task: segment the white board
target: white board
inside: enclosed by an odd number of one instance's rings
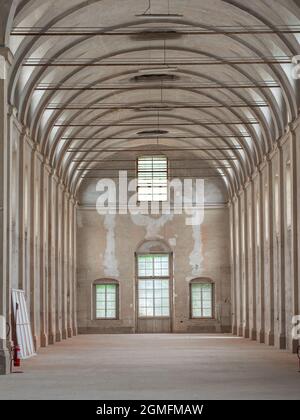
[[[29,358],[35,355],[32,335],[30,323],[25,300],[25,295],[23,290],[12,289],[12,301],[14,318],[16,325],[16,333],[17,341],[20,348],[20,358],[25,359]]]

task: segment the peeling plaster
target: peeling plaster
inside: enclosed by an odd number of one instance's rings
[[[112,277],[119,277],[118,262],[116,256],[115,230],[116,223],[115,216],[117,215],[111,214],[106,214],[104,218],[104,226],[107,232],[106,235],[106,245],[103,262],[104,270],[104,275]]]
[[[203,258],[201,250],[201,236],[200,225],[193,225],[192,228],[192,234],[194,241],[194,247],[189,257],[189,262],[192,269],[192,276],[196,276],[200,275],[202,266]]]
[[[171,237],[173,238],[169,238],[168,242],[171,247],[175,247],[176,245],[176,241],[177,241],[176,237]]]
[[[174,216],[174,214],[164,215],[158,218],[154,218],[149,216],[143,215],[140,214],[136,215],[131,214],[131,218],[133,223],[136,225],[140,226],[144,226],[146,229],[145,239],[149,239],[156,238],[164,239],[165,238],[161,235],[159,233],[162,228],[167,222],[172,220]]]

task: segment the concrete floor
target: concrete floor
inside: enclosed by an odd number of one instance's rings
[[[297,368],[297,357],[285,351],[281,351],[241,338],[224,335],[172,334],[155,335],[81,335],[74,338],[40,350],[38,356],[22,362],[22,373],[5,376],[0,376],[0,399],[179,399],[300,399],[300,375]]]

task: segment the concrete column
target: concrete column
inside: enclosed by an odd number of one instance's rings
[[[243,336],[243,304],[244,306],[243,297],[244,271],[243,268],[243,231],[244,227],[243,224],[242,209],[242,199],[243,191],[241,190],[238,195],[236,204],[237,206],[236,210],[237,214],[236,224],[237,228],[237,254],[238,258],[237,269],[237,280],[238,278],[237,287],[237,314],[238,322],[237,320],[238,334],[239,336]]]
[[[73,297],[73,293],[72,282],[73,278],[72,271],[72,243],[73,219],[72,221],[73,216],[71,198],[70,194],[67,194],[67,221],[68,225],[67,246],[67,261],[68,283],[67,306],[67,325],[68,337],[72,337],[73,335],[72,315]]]
[[[72,198],[72,212],[73,216],[72,219],[72,230],[73,234],[72,239],[72,292],[73,300],[72,313],[72,317],[73,335],[77,335],[78,331],[77,330],[77,270],[77,245],[76,241],[77,235],[77,211],[76,202],[74,198]]]
[[[258,248],[257,247],[258,255],[258,280],[259,282],[257,291],[258,295],[257,303],[260,316],[259,317],[259,322],[258,339],[260,343],[265,343],[265,290],[264,267],[264,220],[264,206],[263,208],[264,195],[263,180],[262,171],[264,164],[260,168],[258,178],[258,190],[259,222],[260,226],[259,233],[259,238],[257,238],[257,242]]]
[[[59,262],[60,266],[61,288],[61,308],[62,330],[62,338],[65,339],[67,338],[67,288],[66,257],[66,241],[67,231],[66,227],[67,223],[66,210],[66,196],[65,194],[66,190],[64,184],[60,182],[59,186],[61,201],[61,205],[59,208],[59,213],[58,213],[60,221],[59,225],[60,227],[60,257]]]
[[[48,164],[45,167],[48,173],[48,204],[47,208],[48,216],[48,255],[47,259],[48,263],[48,344],[54,344],[56,340],[56,262],[55,258],[56,236],[56,214],[57,198],[56,194],[57,190],[56,187],[56,183],[53,177],[53,173],[52,169]]]
[[[18,244],[18,257],[19,277],[18,288],[25,291],[25,280],[24,265],[26,262],[24,259],[25,244],[24,237],[25,237],[24,226],[25,221],[24,218],[25,214],[24,209],[24,190],[25,186],[24,177],[25,150],[25,145],[26,129],[23,128],[20,136],[19,147],[19,168],[18,191],[18,215],[19,221]]]
[[[257,337],[257,322],[256,299],[256,284],[257,280],[256,273],[256,254],[255,250],[256,246],[255,241],[256,231],[256,227],[255,220],[256,222],[255,213],[255,203],[256,203],[255,199],[254,178],[252,178],[250,185],[251,207],[250,209],[251,213],[251,258],[251,266],[252,264],[251,271],[252,274],[251,279],[252,279],[251,290],[252,301],[251,303],[252,311],[251,315],[252,321],[250,329],[250,338],[255,341]]]
[[[249,270],[248,263],[249,265],[248,250],[249,236],[248,203],[248,197],[246,188],[248,184],[246,184],[243,193],[243,210],[244,214],[243,221],[244,225],[243,244],[243,269],[244,277],[243,300],[244,304],[243,319],[243,335],[245,338],[249,338]]]
[[[266,298],[265,303],[265,311],[267,312],[268,326],[268,330],[266,330],[266,343],[270,345],[274,345],[275,310],[274,274],[274,249],[273,245],[274,241],[274,216],[272,207],[273,187],[272,177],[273,172],[272,165],[272,161],[269,157],[267,161],[266,172],[266,177],[267,187],[265,192],[267,195],[264,205],[265,220],[267,214],[267,220],[264,221],[266,235],[265,242],[265,294]]]
[[[286,322],[285,299],[285,258],[284,235],[285,224],[284,221],[284,180],[283,169],[284,171],[283,158],[282,148],[280,145],[278,148],[279,161],[278,172],[279,198],[278,209],[280,223],[279,223],[278,246],[278,269],[279,273],[278,280],[278,306],[279,304],[278,313],[279,319],[277,339],[279,348],[284,349],[286,348]]]
[[[231,202],[230,209],[230,215],[231,237],[231,268],[232,266],[231,275],[232,280],[231,283],[231,288],[232,288],[231,292],[232,300],[231,304],[232,312],[232,333],[237,335],[237,310],[236,287],[237,280],[236,275],[236,261],[237,257],[236,252],[236,234],[235,211],[235,203],[236,197],[234,197]]]
[[[299,236],[299,216],[298,214],[300,206],[299,187],[299,176],[300,168],[299,170],[300,149],[299,145],[300,139],[300,118],[298,118],[296,122],[291,125],[291,151],[290,149],[291,157],[291,179],[292,185],[291,189],[292,201],[292,223],[291,227],[292,229],[291,272],[291,277],[292,283],[291,287],[293,299],[292,310],[293,310],[292,315],[300,315],[300,299],[299,294],[300,290],[299,277]],[[291,349],[295,354],[300,343],[300,341],[294,337],[291,337]]]
[[[34,149],[32,154],[31,171],[31,181],[32,185],[31,192],[32,190],[31,201],[32,205],[31,210],[31,223],[30,227],[31,231],[31,247],[30,252],[33,257],[31,261],[31,285],[30,289],[31,293],[30,298],[30,311],[31,325],[34,343],[37,350],[40,346],[41,316],[41,304],[40,300],[41,296],[40,284],[41,268],[41,191],[42,169],[42,157],[38,150]]]
[[[9,193],[8,188],[8,138],[7,115],[7,81],[6,77],[12,60],[12,56],[9,50],[5,48],[0,48],[0,271],[0,289],[2,293],[0,295],[0,319],[2,332],[0,336],[0,374],[5,374],[9,373],[10,367],[10,355],[8,349],[9,344],[6,339],[5,327],[3,331],[3,329],[8,321],[8,306],[10,291],[9,278],[7,274],[7,249],[8,239],[7,235],[8,217],[8,201]]]
[[[61,262],[62,232],[62,210],[62,198],[61,189],[59,185],[59,179],[55,176],[54,178],[56,182],[56,208],[55,206],[56,218],[55,243],[55,254],[56,268],[55,272],[56,284],[55,288],[56,314],[56,341],[62,341],[62,272],[61,268],[62,266]]]
[[[40,200],[40,304],[41,344],[42,348],[48,345],[48,230],[49,226],[48,213],[48,172],[45,166],[45,159],[41,155],[41,164],[40,196],[39,194]]]
[[[8,269],[12,288],[19,289],[22,285],[22,281],[20,281],[20,275],[22,272],[20,265],[20,236],[22,224],[21,220],[22,216],[21,210],[22,198],[20,201],[20,196],[22,193],[21,173],[22,153],[21,139],[23,128],[16,119],[16,109],[11,106],[9,110],[8,121],[9,156],[9,191],[10,191],[8,199],[9,207],[8,215],[9,225],[9,265]]]

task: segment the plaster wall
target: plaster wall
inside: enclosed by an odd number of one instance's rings
[[[203,224],[196,226],[186,226],[185,215],[118,215],[99,215],[93,206],[79,205],[77,212],[77,273],[78,319],[79,333],[125,332],[132,333],[136,330],[135,314],[136,310],[135,293],[135,253],[143,241],[159,240],[168,245],[173,257],[173,310],[172,319],[174,332],[200,332],[229,331],[231,324],[230,301],[230,267],[228,243],[229,237],[229,209],[221,202],[224,198],[220,192],[219,186],[209,184],[205,191],[207,207],[205,208]],[[93,282],[98,279],[106,279],[111,278],[119,281],[119,320],[96,320],[93,309]],[[198,277],[209,277],[215,284],[215,315],[213,319],[190,319],[189,281]],[[89,197],[91,205],[94,199],[93,188],[90,184],[81,193],[85,201]],[[208,202],[220,200],[219,205],[209,206]]]

